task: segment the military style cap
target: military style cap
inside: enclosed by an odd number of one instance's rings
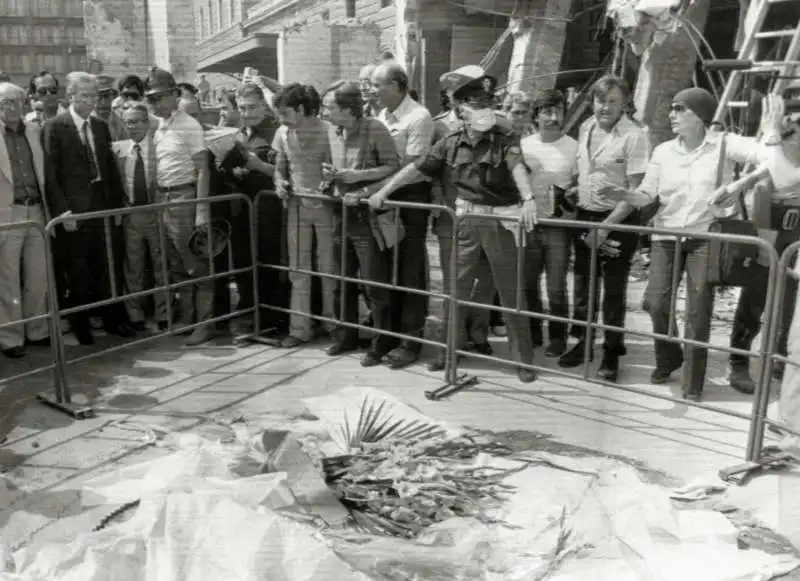
[[[97,75],[96,79],[97,83],[97,88],[98,94],[102,94],[111,93],[116,94],[117,90],[115,87],[115,78],[108,75]]]
[[[178,86],[172,74],[167,71],[157,67],[152,67],[148,77],[145,82],[145,95],[148,96],[172,92],[178,90]]]
[[[441,87],[452,93],[455,98],[462,98],[474,90],[483,90],[483,81],[487,79],[496,80],[492,75],[488,75],[482,67],[475,65],[468,65],[446,73],[441,76],[439,80]]]

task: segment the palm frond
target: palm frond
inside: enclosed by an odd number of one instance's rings
[[[351,428],[348,413],[344,414],[344,424],[341,430],[349,447],[354,448],[361,447],[365,444],[376,443],[389,438],[416,439],[433,437],[445,433],[440,427],[418,420],[410,420],[393,416],[391,412],[391,407],[386,400],[377,402],[364,398],[361,404],[359,412],[359,419],[353,432]]]

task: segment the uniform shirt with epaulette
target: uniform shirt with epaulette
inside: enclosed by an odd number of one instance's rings
[[[520,195],[512,175],[513,168],[523,162],[519,137],[496,127],[485,134],[474,145],[467,134],[466,129],[462,127],[439,140],[428,155],[415,161],[415,165],[420,172],[432,178],[440,178],[444,189],[445,199],[458,199],[477,204],[492,206],[508,206],[520,203]]]

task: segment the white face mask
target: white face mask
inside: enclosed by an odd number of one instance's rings
[[[468,127],[475,131],[482,132],[487,132],[495,125],[496,121],[495,111],[490,108],[473,109],[465,105],[462,109],[465,123]]]

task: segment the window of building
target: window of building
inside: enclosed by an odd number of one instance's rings
[[[392,0],[381,0],[381,8],[384,8],[391,7],[393,4]]]
[[[323,22],[328,22],[330,19],[330,10],[324,10],[320,15]]]
[[[196,18],[196,27],[199,38],[201,39],[205,38],[204,13],[202,6],[198,11]]]
[[[236,3],[235,0],[230,0],[229,8],[230,12],[229,11],[230,24],[233,25],[236,21],[236,12],[235,7]]]
[[[208,29],[209,35],[213,35],[215,32],[216,17],[214,13],[214,3],[211,1],[209,1],[208,6],[208,12],[209,24]]]
[[[345,16],[348,18],[355,18],[356,14],[356,0],[345,0]]]
[[[225,29],[227,25],[225,20],[226,14],[223,4],[223,0],[218,0],[218,5],[217,9],[218,17],[218,27],[220,30]]]

